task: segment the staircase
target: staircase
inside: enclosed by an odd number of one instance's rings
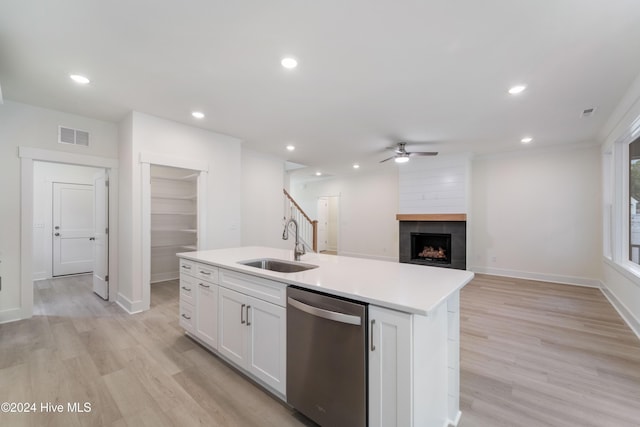
[[[317,234],[318,222],[317,220],[311,220],[310,218],[295,201],[289,193],[283,188],[284,198],[284,203],[285,221],[287,218],[287,214],[297,222],[299,228],[298,232],[300,241],[304,245],[306,250],[316,252],[318,247],[317,242],[318,238]]]

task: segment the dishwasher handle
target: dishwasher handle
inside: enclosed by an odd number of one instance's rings
[[[362,324],[362,320],[360,316],[355,316],[323,309],[313,306],[304,303],[288,296],[288,304],[297,309],[312,315],[318,317],[333,321],[360,326]]]

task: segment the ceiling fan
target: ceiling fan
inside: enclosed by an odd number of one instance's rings
[[[438,154],[438,152],[407,152],[405,147],[407,143],[403,142],[399,142],[396,146],[392,147],[388,147],[388,149],[392,149],[395,151],[395,155],[380,161],[380,163],[385,162],[392,159],[397,163],[404,163],[408,162],[410,157],[427,156],[434,156]]]

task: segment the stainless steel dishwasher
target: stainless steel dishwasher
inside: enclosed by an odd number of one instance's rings
[[[367,305],[293,287],[287,287],[287,402],[300,412],[322,426],[333,427],[367,427]]]

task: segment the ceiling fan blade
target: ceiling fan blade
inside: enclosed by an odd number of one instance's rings
[[[382,163],[395,158],[397,156],[393,156],[391,157],[390,157],[380,161],[380,163]]]
[[[433,156],[438,155],[438,152],[412,152],[410,153],[407,154],[411,157],[426,156]]]

